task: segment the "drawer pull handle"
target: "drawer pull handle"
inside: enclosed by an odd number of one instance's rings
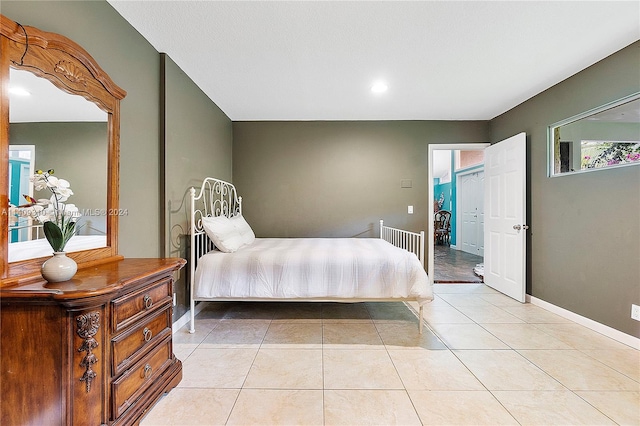
[[[148,364],[146,364],[144,368],[144,378],[147,379],[152,376],[152,367]]]
[[[153,301],[151,297],[147,294],[148,295],[145,295],[143,299],[144,305],[147,310],[151,308],[153,304]]]
[[[151,340],[152,336],[152,331],[145,327],[143,331],[144,338],[145,342],[149,342]]]

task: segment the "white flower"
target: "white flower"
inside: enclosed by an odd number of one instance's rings
[[[46,184],[49,188],[53,188],[54,190],[58,185],[58,178],[54,176],[50,175],[49,175],[46,180]]]
[[[56,216],[55,211],[53,207],[53,205],[49,204],[46,208],[42,208],[37,212],[36,213],[36,218],[38,222],[43,223],[49,221],[55,221]]]
[[[58,194],[58,201],[62,202],[67,200],[72,194],[73,196],[73,191],[69,188],[56,188],[54,193]]]
[[[30,179],[30,181],[34,183],[34,188],[37,192],[47,187],[47,181],[44,175],[42,174],[34,174]]]
[[[34,207],[32,214],[44,227],[46,237],[54,251],[63,251],[65,246],[68,241],[76,232],[76,222],[81,215],[77,207],[73,204],[69,204],[65,205],[64,203],[73,193],[67,180],[58,178],[53,175],[53,169],[46,172],[39,170],[30,179],[33,183],[36,190],[48,189],[52,194],[50,199],[40,199]]]

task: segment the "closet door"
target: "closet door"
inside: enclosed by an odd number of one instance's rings
[[[461,240],[460,249],[468,253],[480,256],[484,255],[484,181],[484,171],[478,171],[458,177],[458,183],[459,187],[458,192],[458,203],[461,213]]]

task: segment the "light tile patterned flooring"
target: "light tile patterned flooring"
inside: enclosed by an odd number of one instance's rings
[[[610,425],[640,425],[640,352],[531,304],[520,304],[481,284],[435,284],[436,299],[424,309],[428,325],[420,337],[414,311],[402,303],[329,304],[325,303],[211,303],[197,317],[195,334],[189,334],[186,327],[174,334],[174,352],[183,362],[183,378],[178,387],[162,398],[143,420],[142,425],[394,425]]]

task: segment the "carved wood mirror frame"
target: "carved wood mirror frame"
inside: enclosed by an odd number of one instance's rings
[[[108,114],[107,212],[118,211],[119,195],[119,155],[120,101],[127,93],[115,84],[96,62],[80,45],[61,35],[47,32],[28,26],[23,26],[0,14],[1,22],[0,45],[2,53],[0,57],[0,78],[1,88],[0,111],[0,209],[3,213],[0,217],[0,257],[2,264],[0,287],[41,279],[40,274],[41,263],[48,258],[40,258],[8,263],[8,217],[9,107],[9,95],[8,91],[10,67],[28,71],[39,77],[47,79],[64,92],[81,96],[94,103]],[[107,216],[107,239],[105,247],[69,253],[69,256],[75,259],[80,268],[119,258],[118,253],[118,215],[112,214]]]

